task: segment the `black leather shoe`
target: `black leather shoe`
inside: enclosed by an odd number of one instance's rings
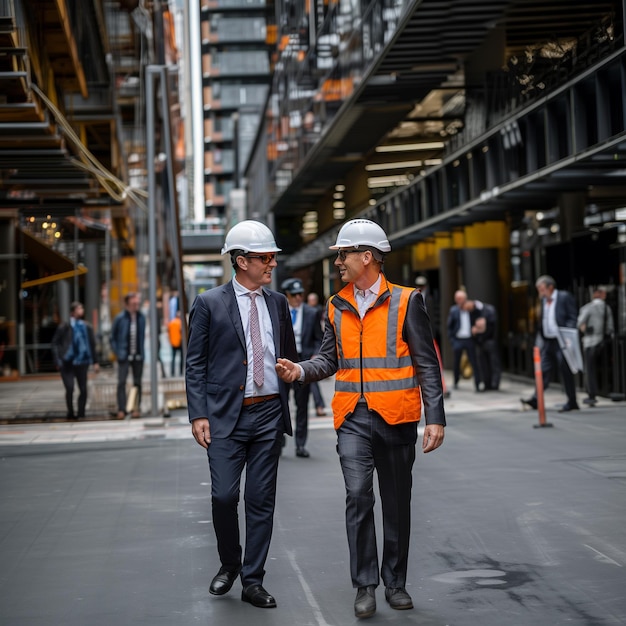
[[[354,605],[354,610],[356,618],[367,618],[372,616],[376,611],[375,588],[374,584],[366,587],[359,587],[357,593]]]
[[[404,588],[391,588],[389,587],[385,589],[385,597],[391,608],[398,610],[412,609],[413,605],[412,598]]]
[[[242,601],[247,602],[258,608],[276,608],[276,602],[274,598],[260,584],[254,584],[243,588],[241,597]]]
[[[531,408],[536,410],[538,408],[537,399],[533,397],[531,397],[526,399],[522,398],[520,400],[522,404],[522,405],[526,405]]]
[[[224,567],[221,567],[217,575],[213,579],[209,588],[209,592],[214,595],[225,595],[232,587],[240,572],[240,568],[234,570],[230,570]]]
[[[310,456],[309,452],[303,447],[300,447],[296,449],[296,453],[295,453],[297,457],[305,458],[309,458]]]
[[[567,412],[575,410],[579,410],[579,406],[577,405],[564,404],[558,411],[560,413]]]

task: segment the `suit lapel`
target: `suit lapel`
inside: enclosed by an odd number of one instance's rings
[[[280,325],[279,314],[276,301],[266,289],[263,289],[264,298],[270,315],[272,325],[275,351],[277,357],[281,354],[280,349]]]
[[[232,280],[224,285],[222,292],[222,297],[223,301],[241,344],[245,351],[246,347],[245,334],[243,328],[234,290],[232,284]]]

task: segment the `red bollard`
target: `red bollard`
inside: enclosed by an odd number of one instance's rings
[[[547,427],[552,427],[552,424],[546,422],[545,407],[544,396],[543,379],[541,367],[541,359],[539,347],[535,346],[533,350],[534,371],[536,387],[537,406],[539,417],[539,423],[533,426],[536,428]]]

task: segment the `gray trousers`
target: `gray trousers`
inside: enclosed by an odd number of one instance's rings
[[[144,364],[143,360],[136,359],[131,361],[127,360],[118,362],[118,373],[117,396],[118,411],[122,412],[126,412],[126,382],[128,375],[129,367],[132,371],[133,381],[133,386],[138,387],[137,402],[136,407],[141,407],[141,384]]]
[[[377,473],[383,520],[383,546],[381,576],[385,587],[405,587],[408,561],[411,514],[412,469],[415,458],[415,447],[417,439],[417,423],[413,423],[390,426],[375,412],[369,411],[365,403],[358,403],[354,412],[338,429],[338,449],[346,490],[346,524],[350,556],[350,566],[353,588],[379,584],[379,566],[374,518],[374,507],[375,499],[373,481],[374,469]]]

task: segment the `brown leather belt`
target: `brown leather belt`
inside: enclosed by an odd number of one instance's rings
[[[249,406],[254,404],[261,403],[271,400],[279,398],[279,394],[272,394],[261,396],[256,396],[248,397],[244,398],[243,402],[243,406]]]

